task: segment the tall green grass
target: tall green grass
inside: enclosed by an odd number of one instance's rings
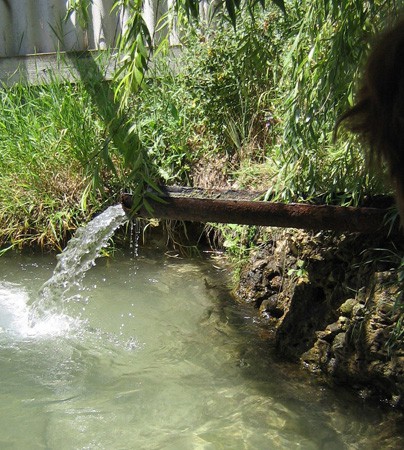
[[[95,112],[87,91],[82,84],[59,83],[56,80],[48,85],[40,86],[18,85],[0,88],[0,246],[22,247],[30,244],[47,248],[61,248],[77,225],[86,220],[100,207],[102,196],[96,189],[107,184],[108,174],[97,156],[105,138],[105,125]]]

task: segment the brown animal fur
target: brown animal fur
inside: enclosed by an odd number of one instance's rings
[[[343,122],[349,130],[359,134],[369,149],[369,161],[375,163],[386,162],[393,186],[395,190],[397,203],[402,223],[404,223],[404,16],[394,26],[387,29],[379,36],[372,49],[366,65],[356,104],[339,118],[336,128]]]

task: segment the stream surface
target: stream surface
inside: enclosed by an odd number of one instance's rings
[[[41,319],[32,323],[29,310],[44,282],[50,278],[56,262],[53,256],[7,254],[0,259],[0,449],[31,449],[170,449],[174,450],[211,449],[371,449],[404,448],[402,417],[397,411],[364,402],[343,390],[331,390],[323,386],[312,376],[272,357],[252,317],[252,311],[234,303],[230,296],[219,296],[212,285],[223,282],[225,275],[210,262],[199,259],[178,259],[169,257],[157,249],[141,249],[138,259],[118,252],[113,258],[101,258],[87,273],[82,286],[60,305],[57,301]]]

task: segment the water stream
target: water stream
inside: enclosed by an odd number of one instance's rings
[[[0,412],[1,416],[0,449],[232,449],[349,449],[404,448],[404,438],[401,415],[394,410],[362,402],[343,390],[330,390],[309,375],[271,356],[249,310],[235,304],[229,295],[219,295],[214,286],[223,283],[224,274],[205,259],[181,259],[168,257],[163,249],[142,247],[138,259],[121,252],[110,258],[100,258],[94,267],[93,259],[125,217],[117,207],[96,220],[95,230],[79,232],[56,264],[52,256],[6,254],[0,261]],[[105,230],[87,247],[83,244],[99,227]],[[74,267],[72,279],[59,273],[69,271]]]
[[[31,306],[30,317],[33,325],[44,316],[54,312],[54,309],[59,309],[62,303],[75,298],[80,299],[80,294],[76,292],[81,289],[82,281],[87,271],[93,266],[102,249],[105,247],[117,228],[121,226],[127,219],[126,215],[121,205],[116,205],[108,208],[102,213],[97,216],[85,226],[78,229],[62,253],[57,256],[58,261],[52,276],[41,288]]]

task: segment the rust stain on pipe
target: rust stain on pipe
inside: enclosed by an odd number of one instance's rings
[[[189,195],[185,196],[178,192],[171,195],[167,190],[160,197],[165,203],[148,200],[153,209],[152,215],[142,207],[137,216],[148,218],[173,219],[186,221],[228,223],[251,225],[298,228],[314,230],[328,230],[370,233],[380,231],[384,226],[384,218],[387,213],[386,209],[363,207],[344,207],[327,205],[289,204],[274,202],[212,198],[195,198]],[[130,211],[132,204],[132,198],[130,194],[122,194],[121,200],[125,210]],[[201,195],[200,188],[197,195]]]

